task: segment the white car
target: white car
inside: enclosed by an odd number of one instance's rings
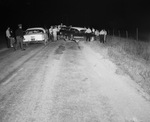
[[[37,43],[41,42],[45,44],[46,45],[48,41],[48,35],[45,29],[41,27],[36,27],[34,28],[28,28],[25,32],[24,38],[23,42],[26,43],[33,43],[31,42],[36,43]]]

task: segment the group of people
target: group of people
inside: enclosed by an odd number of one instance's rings
[[[7,45],[8,48],[12,47],[15,49],[13,50],[17,50],[20,47],[21,50],[25,50],[25,45],[23,44],[24,32],[22,29],[22,24],[18,24],[18,29],[17,29],[13,32],[11,28],[9,26],[6,31]],[[100,31],[96,29],[92,28],[92,29],[88,27],[85,32],[86,41],[92,41],[98,39],[100,39],[98,40],[102,43],[106,42],[107,31],[103,29]],[[60,25],[51,26],[48,30],[49,39],[52,41],[56,41],[59,40],[59,36],[58,35],[60,34],[58,34],[60,30],[63,25],[62,24]]]
[[[104,29],[103,29],[100,31],[96,29],[96,30],[93,28],[91,29],[88,27],[85,32],[86,34],[86,41],[92,41],[97,39],[98,38],[101,43],[105,43],[106,41],[107,31]]]
[[[101,43],[105,43],[106,41],[107,31],[104,29],[103,29],[100,31],[97,29],[92,28],[92,30],[89,26],[87,29],[86,27],[85,36],[86,34],[85,38],[86,36],[86,41],[92,41],[98,39]],[[52,26],[49,28],[49,36],[50,40],[55,41],[59,39],[59,32],[61,28],[62,26],[63,28],[63,24],[58,25]]]
[[[21,50],[25,50],[25,46],[23,45],[24,31],[22,29],[22,24],[18,24],[18,29],[17,29],[13,32],[11,28],[9,26],[6,31],[6,36],[7,40],[6,38],[7,46],[8,48],[13,47],[14,49],[15,50],[16,50],[20,47]]]
[[[59,26],[56,25],[55,26],[51,26],[49,29],[49,37],[51,41],[57,41],[59,39],[58,34],[59,31],[61,27],[61,25],[57,25]]]
[[[14,32],[9,26],[6,30],[6,39],[7,47],[10,48],[14,48],[15,51],[19,49],[20,48],[21,50],[25,50],[26,46],[26,44],[25,46],[23,42],[24,36],[24,32],[22,28],[22,24],[18,24],[18,30],[17,28]],[[51,26],[48,30],[47,35],[48,33],[49,38],[51,41],[55,41],[59,39],[58,37],[58,33],[60,29],[60,26],[62,25],[57,25],[59,26]]]

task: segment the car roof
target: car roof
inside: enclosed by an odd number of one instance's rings
[[[86,30],[86,28],[80,27],[72,27],[70,28],[76,29],[80,31],[81,30]]]
[[[71,28],[68,26],[62,26],[64,27],[60,27],[63,28]]]
[[[41,27],[35,27],[26,29],[27,30],[41,30],[45,31],[45,29]]]
[[[79,31],[78,29],[74,28],[70,28],[70,30],[74,30]]]

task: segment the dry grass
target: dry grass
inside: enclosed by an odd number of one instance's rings
[[[108,41],[104,44],[102,44],[98,41],[90,42],[89,44],[92,49],[96,52],[100,52],[104,57],[108,58],[118,66],[118,68],[116,72],[118,74],[124,75],[125,74],[129,75],[133,80],[143,88],[143,91],[147,92],[150,96],[150,43],[146,42],[142,42],[134,40],[127,39],[115,37],[108,37],[107,40]]]
[[[150,42],[144,42],[128,39],[114,37],[110,37],[108,41],[110,43],[107,43],[108,46],[115,47],[119,49],[127,54],[131,55],[135,57],[137,57],[143,59],[148,63],[150,60]]]
[[[119,68],[120,68],[127,74],[142,87],[144,91],[146,91],[149,95],[150,93],[150,43],[148,42],[142,42],[134,40],[125,39],[116,37],[109,37],[107,42],[106,44],[108,48],[108,54],[110,58],[111,58],[113,62],[117,64]]]

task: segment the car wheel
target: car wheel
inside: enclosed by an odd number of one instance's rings
[[[72,33],[71,36],[71,40],[74,40],[74,37]]]
[[[46,40],[43,41],[44,45],[46,45]]]
[[[25,46],[28,47],[28,42],[27,43],[26,41]]]

